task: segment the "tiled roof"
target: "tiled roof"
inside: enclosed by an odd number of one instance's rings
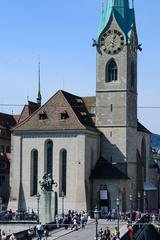
[[[91,118],[92,118],[92,120],[95,124],[96,118],[95,114],[96,104],[96,97],[94,96],[90,96],[88,97],[84,97],[82,98],[89,113]]]
[[[87,129],[96,130],[95,123],[95,118],[96,98],[95,96],[83,97],[77,96],[64,91],[59,90],[56,94],[51,97],[40,109],[37,104],[38,103],[29,102],[29,104],[24,107],[18,121],[19,124],[15,127],[15,130],[37,131],[42,130],[68,130],[83,129]],[[141,124],[142,123],[137,122],[137,130],[150,134],[150,131]],[[61,113],[65,113],[65,111],[68,115],[68,117],[62,120],[61,117]],[[39,120],[39,116],[45,113],[47,118],[43,120]]]
[[[94,179],[129,179],[127,175],[126,175],[113,165],[110,163],[105,159],[101,157],[97,162],[94,169],[91,174],[91,178]]]
[[[4,113],[0,113],[0,125],[1,127],[9,129],[10,128],[16,125],[16,122],[13,116],[13,115],[8,114]]]
[[[83,99],[83,98],[80,97],[61,90],[60,90],[47,101],[42,107],[37,110],[26,119],[22,122],[21,122],[13,129],[17,130],[34,131],[38,131],[43,130],[41,131],[67,130],[71,130],[88,129],[96,131],[94,124]]]
[[[17,123],[19,123],[23,121],[28,117],[35,111],[39,108],[38,104],[34,102],[28,101],[28,104],[24,106],[24,107],[20,115]]]
[[[20,117],[20,115],[13,115],[14,120],[15,118],[15,120],[17,124]]]

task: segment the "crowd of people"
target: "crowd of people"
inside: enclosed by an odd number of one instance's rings
[[[23,211],[18,210],[14,212],[13,213],[12,209],[8,209],[10,210],[2,210],[0,213],[0,220],[10,220],[8,221],[13,220],[37,220],[37,216],[38,218],[36,211],[35,213],[33,209],[30,211],[25,211],[21,210]]]
[[[55,218],[55,224],[57,228],[62,227],[66,229],[70,228],[72,230],[77,230],[81,228],[85,228],[85,226],[90,219],[90,215],[87,212],[83,211],[80,212],[74,211],[69,210],[67,215],[66,213],[63,218],[58,216],[58,214]],[[109,212],[106,215],[106,225],[104,229],[101,227],[98,231],[98,239],[103,240],[119,240],[119,233],[117,227],[111,230],[108,225],[109,225],[108,221],[113,221],[117,219],[118,216],[115,213]],[[25,239],[30,240],[36,235],[37,236],[37,240],[41,240],[42,239],[47,240],[49,232],[49,225],[45,224],[41,224],[41,222],[40,222],[33,228],[29,228],[27,231],[25,235]],[[133,221],[140,217],[136,212],[135,213],[134,211],[132,216],[128,213],[119,213],[119,219],[122,221],[126,221],[128,222],[127,227],[131,229],[131,223],[130,218],[131,220],[131,217]],[[14,233],[13,233],[7,238],[6,234],[3,232],[1,232],[1,240],[9,239],[10,240],[16,240],[16,237]],[[9,219],[13,219],[13,214],[11,210],[8,211]],[[35,214],[32,210],[31,214],[35,215]]]
[[[87,212],[83,211],[78,213],[79,212],[69,210],[67,216],[66,214],[63,220],[63,225],[65,229],[68,229],[68,227],[72,227],[70,228],[73,229],[77,230],[81,227],[84,228],[90,218],[90,217]]]

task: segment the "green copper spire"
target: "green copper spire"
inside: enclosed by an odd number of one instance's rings
[[[108,0],[106,5],[103,10],[102,8],[101,19],[100,24],[98,32],[98,38],[109,22],[110,19],[113,14],[117,22],[126,35],[127,39],[129,36],[135,19],[134,14],[134,9],[129,7],[129,0]]]
[[[39,58],[38,67],[38,92],[37,99],[37,103],[39,106],[40,108],[41,104],[41,98],[40,85],[40,60]]]

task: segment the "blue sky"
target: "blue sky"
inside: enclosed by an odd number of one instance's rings
[[[40,54],[41,62],[41,90],[43,99],[43,103],[59,89],[63,89],[72,93],[83,96],[90,95],[95,95],[96,73],[96,52],[92,45],[92,37],[96,36],[99,22],[102,0],[5,0],[0,0],[0,29],[1,33],[0,42],[0,73],[1,85],[0,104],[25,104],[28,96],[30,101],[35,101],[37,94],[38,68],[38,57]],[[143,52],[138,55],[138,106],[155,107],[160,105],[160,83],[159,70],[160,66],[159,62],[160,46],[160,30],[159,25],[160,19],[159,14],[160,4],[160,0],[149,1],[141,0],[143,1],[135,0],[136,21],[139,38],[139,42],[143,44]],[[138,108],[138,118],[143,124],[153,132],[160,133],[160,108]],[[21,108],[14,106],[10,107],[0,106],[0,112],[18,113]]]

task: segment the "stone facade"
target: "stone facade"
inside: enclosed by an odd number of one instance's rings
[[[13,158],[11,169],[11,180],[12,188],[10,206],[13,210],[20,209],[28,209],[28,208],[36,210],[37,208],[36,196],[31,196],[31,153],[33,149],[38,149],[38,179],[40,180],[44,174],[45,170],[44,168],[45,164],[45,142],[49,140],[53,141],[53,176],[54,180],[58,183],[58,187],[53,190],[57,192],[58,200],[58,211],[61,212],[61,192],[59,192],[60,179],[59,172],[59,159],[61,149],[66,149],[67,153],[67,194],[65,197],[65,210],[74,209],[82,210],[90,208],[90,194],[89,181],[91,165],[93,168],[97,159],[98,147],[98,138],[97,134],[86,132],[82,133],[76,132],[70,132],[56,133],[58,134],[52,132],[48,133],[40,133],[36,134],[32,133],[28,133],[21,135],[21,133],[13,135],[14,143],[13,142],[16,152],[13,152]],[[21,197],[18,196],[21,191]],[[19,170],[18,166],[22,166]],[[40,185],[38,190],[40,191]]]

